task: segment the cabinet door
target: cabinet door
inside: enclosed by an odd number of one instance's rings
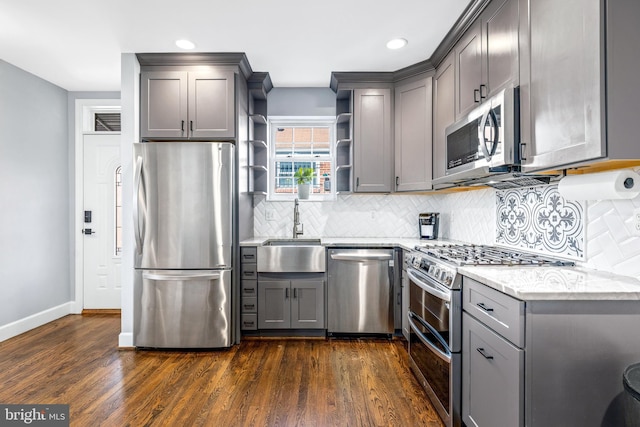
[[[142,138],[181,138],[187,136],[187,73],[174,71],[153,71],[141,73],[141,117],[140,130]]]
[[[325,329],[324,314],[324,281],[307,281],[293,280],[291,284],[293,300],[291,300],[291,328],[296,329]]]
[[[456,73],[456,120],[458,119],[478,105],[481,101],[480,92],[480,86],[482,82],[482,50],[481,23],[478,21],[466,32],[464,36],[457,44],[455,49]]]
[[[433,86],[433,179],[444,177],[446,170],[446,140],[445,129],[455,121],[455,72],[454,57],[451,53],[441,63],[436,71]]]
[[[530,135],[522,135],[525,145],[523,164],[527,171],[561,166],[605,156],[606,150],[602,124],[605,112],[602,101],[604,69],[603,64],[603,20],[604,8],[600,0],[530,0],[530,116],[531,124]]]
[[[515,427],[524,425],[524,351],[514,346],[477,321],[465,312],[463,318],[463,340],[462,353],[463,367],[462,376],[463,390],[462,405],[463,421],[467,426],[486,427]]]
[[[430,190],[432,174],[432,79],[429,77],[415,82],[396,87],[395,92],[395,161],[396,191]]]
[[[258,283],[258,325],[259,329],[286,329],[290,328],[290,297],[290,281],[268,281],[260,280]]]
[[[354,91],[354,164],[355,192],[391,192],[391,93],[390,89],[359,89]]]
[[[483,79],[480,96],[489,97],[508,85],[517,86],[519,81],[519,45],[519,7],[518,0],[493,0],[482,13],[483,37],[482,45],[484,62],[483,69]]]
[[[189,96],[189,133],[191,138],[233,138],[235,134],[235,110],[234,87],[234,72],[207,71],[205,72],[190,72],[188,76]]]

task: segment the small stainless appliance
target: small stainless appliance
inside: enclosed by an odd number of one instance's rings
[[[520,158],[518,149],[520,136],[519,121],[519,88],[510,87],[504,89],[491,98],[485,101],[459,121],[446,128],[446,158],[441,160],[445,162],[445,176],[434,180],[434,185],[441,184],[458,184],[500,173],[510,172],[519,167]]]
[[[421,239],[437,239],[438,235],[439,217],[439,213],[420,213],[419,216],[419,233]]]
[[[134,346],[139,347],[168,348],[217,348],[231,346],[231,295],[233,240],[234,145],[230,143],[186,142],[134,143],[134,226],[135,248],[134,303]]]
[[[550,265],[555,266],[574,265],[570,262],[540,255],[488,246],[478,245],[423,245],[406,254],[405,261],[409,286],[409,347],[410,367],[422,385],[437,411],[447,426],[461,426],[461,357],[462,323],[461,293],[462,279],[456,270],[459,265]]]

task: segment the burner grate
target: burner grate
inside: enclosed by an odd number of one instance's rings
[[[537,254],[518,251],[483,245],[427,245],[415,248],[418,250],[441,260],[454,263],[460,266],[465,265],[541,265],[564,266],[571,266],[575,264],[571,261],[565,260]]]

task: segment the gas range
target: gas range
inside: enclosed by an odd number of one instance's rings
[[[414,251],[409,252],[405,258],[407,265],[445,286],[451,289],[460,289],[461,279],[457,273],[457,268],[463,266],[574,266],[574,262],[542,255],[492,246],[482,245],[471,245],[455,244],[433,245],[417,245]]]

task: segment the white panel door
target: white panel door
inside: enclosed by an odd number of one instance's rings
[[[118,188],[121,181],[119,176],[120,156],[120,134],[85,134],[84,139],[84,202],[85,220],[83,232],[84,246],[83,257],[84,309],[119,309],[121,305],[121,258],[119,245],[121,228],[116,226],[122,223],[121,218],[115,219],[120,213],[121,200],[116,196],[121,194]],[[86,218],[88,210],[92,218]]]

